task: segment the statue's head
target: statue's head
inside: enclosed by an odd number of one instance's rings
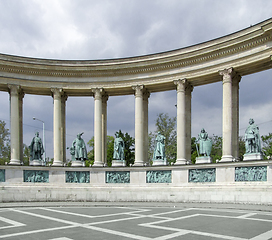
[[[38,138],[39,136],[39,132],[36,132],[35,136],[36,135]]]
[[[78,139],[81,139],[82,134],[83,136],[83,131],[82,133],[78,133],[77,136]]]
[[[249,124],[253,124],[254,122],[254,121],[251,117],[249,120]]]
[[[205,133],[205,129],[203,127],[201,130],[202,133]]]

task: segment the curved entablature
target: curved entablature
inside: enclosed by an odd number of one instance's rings
[[[120,95],[133,94],[132,86],[144,84],[149,91],[153,92],[171,90],[176,88],[174,80],[186,78],[194,86],[220,81],[221,78],[217,71],[232,67],[241,76],[250,74],[272,68],[271,56],[272,54],[272,18],[243,30],[217,39],[189,47],[167,52],[137,57],[95,61],[83,60],[76,61],[70,60],[54,60],[31,58],[0,54],[0,90],[8,91],[8,84],[20,85],[22,89],[25,93],[36,94],[51,94],[51,88],[61,88],[69,95],[92,95],[91,89],[103,87],[109,95]]]

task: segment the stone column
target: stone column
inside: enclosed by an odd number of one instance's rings
[[[193,87],[188,81],[185,91],[185,113],[186,111],[185,117],[186,125],[185,130],[186,128],[186,133],[185,138],[186,138],[185,142],[186,148],[186,154],[185,156],[187,163],[191,163],[191,102]]]
[[[53,139],[54,147],[54,160],[52,166],[63,166],[63,158],[62,160],[63,155],[62,151],[64,150],[62,148],[63,144],[61,143],[62,139],[62,130],[60,129],[63,129],[62,122],[62,97],[63,93],[62,89],[56,88],[54,88],[50,90],[53,92],[54,110],[53,124],[54,124],[53,130],[54,140]]]
[[[107,166],[107,106],[108,96],[105,92],[102,97],[102,161],[104,164],[104,166]]]
[[[61,155],[61,160],[64,162],[66,162],[66,102],[68,98],[68,96],[64,93],[61,97],[61,150],[62,148]]]
[[[232,81],[234,73],[234,72],[233,68],[229,68],[218,72],[223,77],[223,128],[222,157],[221,162],[229,162],[233,161],[233,148],[232,144],[233,138],[233,106]]]
[[[144,133],[143,131],[144,137],[143,149],[144,153],[144,165],[150,165],[149,161],[148,160],[148,151],[149,147],[148,132],[148,99],[150,96],[150,92],[145,89],[144,93],[143,94],[143,115],[144,113],[143,120],[144,118],[143,122],[144,126],[143,127]]]
[[[233,157],[235,161],[239,161],[239,83],[241,79],[241,76],[237,74],[233,77],[232,84],[232,90],[233,108],[233,138],[232,142],[233,148]]]
[[[95,100],[94,107],[95,108],[94,115],[94,165],[92,166],[97,167],[103,167],[104,165],[102,157],[103,153],[102,146],[102,138],[103,140],[102,133],[102,103],[103,89],[101,88],[96,88],[92,90],[94,93],[94,102]]]
[[[187,163],[186,156],[186,105],[186,90],[187,80],[183,79],[181,80],[174,81],[174,84],[177,85],[177,159],[175,165],[180,165],[185,164]]]
[[[133,90],[135,90],[135,159],[134,166],[143,166],[145,161],[144,157],[144,109],[143,98],[144,86],[142,85],[136,85],[138,86],[133,86]]]
[[[16,85],[8,85],[9,89],[10,97],[10,136],[11,140],[10,144],[11,150],[11,159],[9,164],[12,165],[20,165],[23,156],[22,143],[23,134],[22,133],[22,99],[23,95],[22,95],[20,86]]]

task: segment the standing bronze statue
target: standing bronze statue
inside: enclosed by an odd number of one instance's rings
[[[87,158],[87,151],[85,143],[81,136],[83,135],[83,131],[82,133],[77,134],[77,138],[73,141],[72,146],[70,149],[70,152],[72,156],[72,161],[78,160],[79,161],[85,161]]]
[[[259,127],[255,124],[254,125],[254,121],[251,117],[249,120],[249,125],[246,130],[245,133],[245,141],[246,153],[260,153],[261,151],[261,143],[259,131]]]
[[[30,158],[31,162],[33,160],[39,160],[43,159],[41,158],[44,152],[43,144],[41,138],[39,136],[39,132],[36,132],[35,135],[35,137],[33,137],[32,141],[29,147],[30,151]]]

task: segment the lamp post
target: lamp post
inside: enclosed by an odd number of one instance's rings
[[[33,120],[35,120],[39,121],[43,123],[43,139],[44,153],[44,164],[46,164],[46,157],[45,142],[45,134],[44,121],[41,120],[34,117],[33,116]]]

